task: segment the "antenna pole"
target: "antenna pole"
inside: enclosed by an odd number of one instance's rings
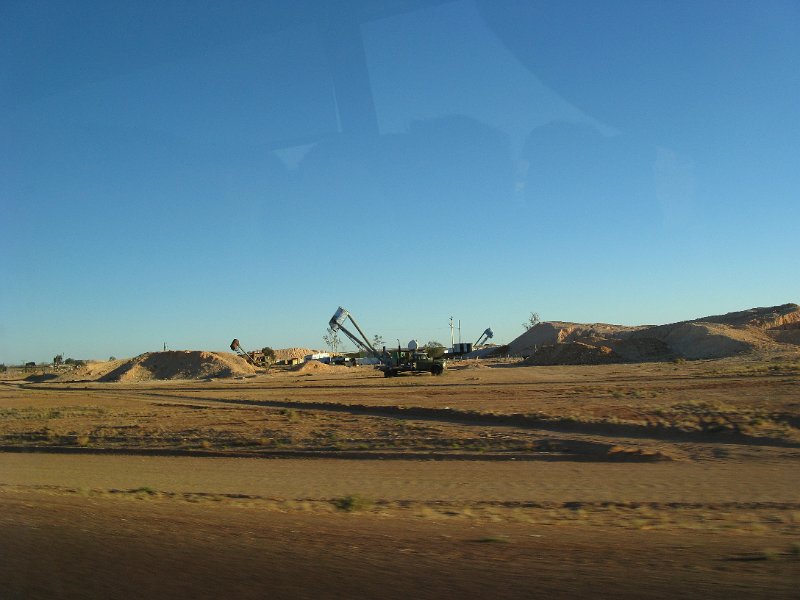
[[[449,324],[451,332],[451,350],[455,349],[454,348],[454,331],[453,318],[451,315],[449,322]]]

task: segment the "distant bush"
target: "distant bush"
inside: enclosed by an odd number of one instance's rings
[[[373,505],[373,501],[358,495],[349,495],[344,497],[334,499],[333,502],[334,506],[338,509],[347,512],[351,512],[368,509]]]
[[[440,358],[444,355],[445,351],[445,347],[437,341],[430,341],[422,348],[424,348],[429,357],[436,359],[436,358]]]
[[[530,330],[541,322],[539,314],[536,312],[531,312],[527,321],[522,324],[523,329],[526,331]]]
[[[294,422],[299,420],[301,415],[294,409],[290,408],[283,408],[279,410],[279,413],[287,418],[287,420]]]

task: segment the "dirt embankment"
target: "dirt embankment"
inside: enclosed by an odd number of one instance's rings
[[[769,330],[766,332],[774,341],[785,344],[800,345],[800,327],[789,329],[784,330],[782,329]]]
[[[632,334],[632,338],[659,340],[664,343],[674,355],[688,359],[698,359],[721,358],[732,356],[753,350],[767,348],[774,345],[774,341],[762,330],[754,327],[744,326],[738,327],[709,322],[696,321],[679,323],[655,327]]]
[[[251,375],[256,373],[256,369],[235,354],[187,350],[146,353],[130,359],[93,363],[57,378],[61,381],[131,382],[157,380],[222,378]]]
[[[311,360],[296,366],[290,370],[306,374],[317,373],[324,373],[339,372],[340,368],[335,366],[329,365],[316,360]]]
[[[787,326],[800,326],[800,306],[793,303],[788,303],[772,307],[761,307],[728,313],[723,315],[716,315],[699,318],[689,322],[717,323],[722,325],[739,326],[747,326],[762,329],[775,329]]]
[[[509,344],[508,353],[513,356],[529,356],[544,346],[577,342],[590,343],[594,340],[602,340],[613,339],[622,332],[634,331],[640,328],[608,324],[584,324],[567,322],[554,321],[539,323],[524,333]]]
[[[547,322],[538,324],[509,344],[509,355],[529,357],[531,364],[600,364],[604,362],[635,362],[671,360],[676,358],[697,359],[724,358],[756,350],[779,348],[781,344],[800,344],[800,307],[795,304],[785,304],[780,306],[751,309],[664,325],[631,327],[605,324],[583,324],[563,322]]]
[[[595,346],[579,342],[567,343],[545,346],[524,361],[525,365],[591,364],[605,364],[621,362],[621,357],[608,346]]]
[[[274,350],[275,354],[275,361],[283,361],[293,359],[303,360],[305,356],[307,356],[320,351],[315,349],[300,347],[293,347],[289,348],[278,349]]]

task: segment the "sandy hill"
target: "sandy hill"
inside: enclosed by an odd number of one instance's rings
[[[291,369],[292,371],[304,373],[321,373],[340,372],[344,368],[323,363],[316,360],[312,360],[307,362],[299,364]]]
[[[756,308],[659,326],[627,326],[604,324],[584,324],[564,322],[543,322],[530,329],[510,343],[508,351],[511,355],[529,357],[531,364],[579,364],[599,362],[633,362],[667,360],[678,358],[696,359],[725,357],[758,349],[776,348],[781,344],[800,344],[800,307],[796,304],[785,304],[780,306]]]
[[[604,364],[621,362],[622,358],[610,348],[602,345],[597,346],[579,342],[569,342],[545,346],[524,361],[524,364],[531,365],[587,364]]]
[[[302,360],[306,356],[320,351],[314,349],[299,347],[290,347],[292,348],[275,349],[275,360],[278,361],[286,360],[294,358]]]
[[[607,324],[585,324],[556,321],[538,323],[537,324],[510,343],[508,352],[515,356],[528,356],[544,345],[551,345],[559,343],[567,343],[579,341],[589,343],[593,340],[599,341],[615,337],[622,332],[631,332],[641,328]]]
[[[60,378],[64,380],[100,381],[105,382],[129,382],[155,380],[219,378],[249,375],[256,373],[255,369],[243,359],[231,353],[199,351],[168,351],[148,353],[129,359],[90,364]]]
[[[733,312],[722,315],[709,316],[693,320],[692,322],[719,323],[724,325],[756,327],[762,329],[775,329],[790,326],[800,326],[800,306],[793,303],[788,303],[781,306],[753,308],[742,311]]]

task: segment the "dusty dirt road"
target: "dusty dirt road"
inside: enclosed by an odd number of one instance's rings
[[[763,547],[785,545],[785,539],[770,533],[751,535],[727,532],[687,536],[673,531],[641,531],[617,528],[538,526],[383,517],[369,514],[298,515],[223,504],[192,504],[184,502],[97,498],[6,491],[0,495],[0,579],[5,599],[51,598],[90,599],[137,598],[422,598],[795,598],[800,579],[800,560],[779,554],[763,560]]]
[[[541,462],[286,459],[111,456],[0,453],[0,577],[6,598],[459,598],[689,598],[793,598],[800,583],[800,562],[793,552],[794,537],[786,527],[752,526],[753,515],[764,502],[767,522],[800,507],[797,473],[785,464],[762,464],[747,469],[722,463],[613,464]],[[332,508],[337,499],[355,493],[374,499],[376,506],[348,514]],[[726,513],[749,515],[746,523],[731,527]],[[630,527],[637,513],[655,520]],[[665,522],[663,513],[680,513],[675,523]],[[693,511],[674,507],[697,504]],[[724,528],[712,526],[719,517]]]
[[[778,503],[800,506],[800,472],[793,463],[733,465],[724,463],[641,463],[627,464],[551,462],[286,459],[107,456],[19,453],[0,453],[0,482],[6,486],[41,487],[51,486],[81,490],[127,490],[143,488],[175,494],[245,495],[254,498],[300,500],[328,500],[357,493],[373,500],[428,502],[440,501],[534,503],[570,502],[597,503],[615,501],[655,503],[737,504]]]

